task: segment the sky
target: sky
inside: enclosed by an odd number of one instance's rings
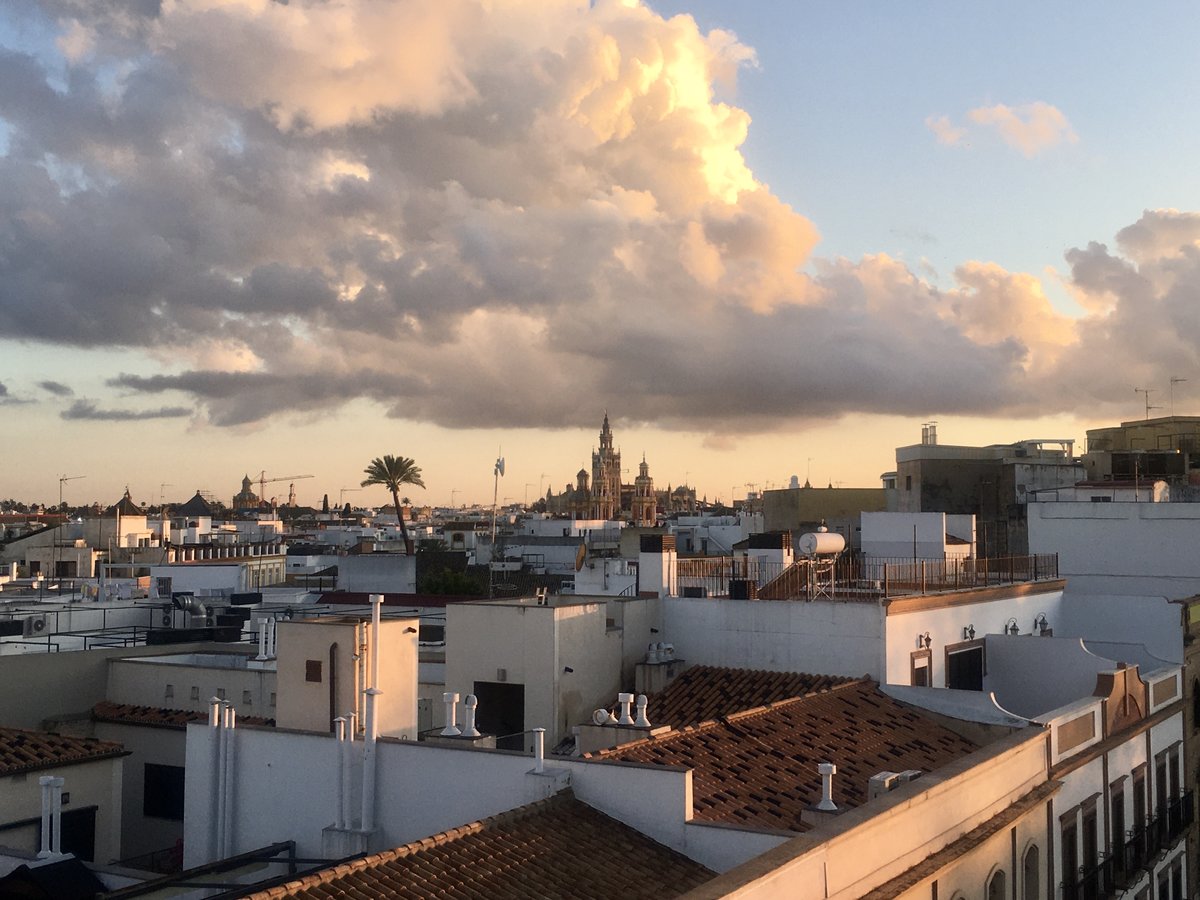
[[[428,486],[411,499],[438,504],[528,502],[587,467],[606,410],[631,479],[644,453],[658,486],[690,484],[711,501],[809,478],[814,485],[873,486],[929,420],[944,443],[989,444],[1030,438],[1083,440],[1087,429],[1124,421],[1151,415],[1198,412],[1200,321],[1200,124],[1196,117],[1200,10],[1194,4],[890,3],[514,0],[290,0],[8,0],[0,13],[0,496],[39,501],[70,500],[184,501],[198,488],[231,498],[244,474],[297,480],[299,502],[384,503],[380,489],[357,490],[368,460],[385,452],[415,458]],[[492,480],[496,456],[507,459],[502,483]]]

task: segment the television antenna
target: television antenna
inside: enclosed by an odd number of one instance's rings
[[[63,487],[66,482],[82,479],[88,477],[85,475],[69,476],[63,475],[58,478],[59,486],[59,507],[61,508],[63,501]]]
[[[1172,376],[1170,377],[1169,396],[1169,414],[1174,417],[1174,405],[1173,398],[1174,388],[1176,384],[1187,382],[1188,379],[1182,377]]]
[[[1149,420],[1151,410],[1157,410],[1163,408],[1160,406],[1150,404],[1150,394],[1154,392],[1154,389],[1138,388],[1134,387],[1135,393],[1139,393],[1143,394],[1145,401],[1145,418]]]

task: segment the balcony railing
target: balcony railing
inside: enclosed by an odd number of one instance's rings
[[[1066,900],[1101,900],[1118,896],[1138,880],[1142,872],[1149,869],[1159,854],[1175,845],[1185,834],[1194,819],[1194,796],[1192,791],[1186,791],[1171,801],[1166,808],[1140,826],[1127,832],[1124,843],[1089,867],[1082,867],[1070,878],[1062,883],[1062,897]]]
[[[738,599],[787,600],[837,599],[850,601],[875,599],[1058,578],[1058,559],[1056,553],[986,559],[962,558],[924,560],[881,558],[800,559],[790,565],[745,558],[711,557],[678,560],[676,594],[685,597],[727,597]]]

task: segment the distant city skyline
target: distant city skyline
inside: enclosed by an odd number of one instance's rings
[[[411,499],[438,505],[491,503],[494,457],[509,461],[498,499],[521,502],[563,487],[588,460],[606,408],[630,474],[645,452],[657,487],[687,483],[711,501],[808,477],[814,485],[874,486],[926,420],[938,420],[942,443],[987,444],[1039,437],[1083,440],[1085,429],[1144,417],[1147,391],[1155,415],[1191,413],[1200,384],[1200,184],[1192,43],[1200,12],[1187,2],[1049,9],[1029,2],[990,7],[686,2],[524,2],[407,4],[184,0],[164,6],[15,0],[0,15],[0,497],[57,501],[59,476],[86,474],[63,491],[68,502],[114,501],[128,484],[137,501],[186,500],[197,487],[232,497],[244,474],[314,474],[296,486],[300,502],[385,503],[383,490],[358,490],[366,462],[384,452],[414,457],[429,487]]]

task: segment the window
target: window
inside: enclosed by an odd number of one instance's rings
[[[312,682],[320,683],[322,680],[322,664],[320,660],[306,660],[305,665],[305,681]]]
[[[1022,875],[1023,900],[1040,900],[1040,890],[1039,851],[1037,846],[1033,845],[1027,851],[1023,860]]]
[[[983,687],[984,663],[984,650],[983,641],[973,641],[946,647],[946,687],[953,689],[981,691]]]
[[[911,672],[910,683],[914,686],[931,686],[931,650],[925,649],[912,652],[911,657]]]
[[[1005,900],[1006,895],[1005,890],[1005,874],[1003,869],[994,873],[987,885],[987,900]]]
[[[905,475],[905,491],[912,491],[912,475]]]
[[[1061,827],[1061,834],[1063,869],[1063,882],[1067,889],[1064,893],[1064,896],[1074,890],[1078,882],[1079,870],[1079,859],[1077,841],[1077,826],[1074,812],[1064,818]]]
[[[243,705],[252,705],[252,692],[249,690],[244,690],[243,692],[242,701]]]
[[[184,820],[184,767],[146,763],[144,767],[143,790],[143,816],[180,821]]]
[[[1124,778],[1113,783],[1110,789],[1109,828],[1112,858],[1118,871],[1123,872],[1125,868],[1125,858],[1124,847],[1126,839],[1125,832],[1125,803]]]

